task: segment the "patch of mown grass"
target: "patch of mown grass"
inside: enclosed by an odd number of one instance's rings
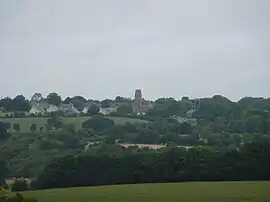
[[[54,201],[61,202],[87,202],[85,201],[101,202],[165,202],[181,201],[186,202],[270,202],[270,194],[269,190],[270,186],[270,182],[195,182],[193,183],[177,183],[155,184],[120,185],[112,186],[86,187],[77,188],[59,189],[25,192],[24,195],[30,197],[38,199],[39,202],[50,202]]]
[[[47,120],[51,117],[26,117],[22,118],[0,118],[0,121],[5,122],[7,122],[11,124],[11,129],[7,130],[10,132],[14,131],[12,130],[14,124],[19,124],[20,126],[20,132],[22,133],[26,133],[31,132],[30,128],[32,124],[36,124],[37,132],[39,131],[41,127],[46,128]],[[74,125],[76,130],[77,130],[81,129],[82,125],[82,123],[92,117],[88,116],[83,116],[81,117],[62,117],[62,120],[63,124],[72,124]],[[105,118],[108,118],[112,120],[117,124],[121,125],[129,122],[130,123],[148,123],[148,121],[134,118],[122,117],[113,117],[109,116]]]

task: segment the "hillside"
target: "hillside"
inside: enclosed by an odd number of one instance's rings
[[[184,183],[152,184],[123,185],[111,186],[89,187],[79,188],[59,189],[25,192],[24,195],[38,199],[39,202],[50,202],[54,201],[61,202],[84,202],[88,201],[99,202],[111,202],[115,201],[120,202],[151,202],[149,201],[161,202],[165,201],[169,202],[173,201],[196,202],[200,201],[207,202],[234,202],[238,201],[259,202],[266,202],[270,200],[270,191],[269,193],[270,182],[197,182],[193,183]]]

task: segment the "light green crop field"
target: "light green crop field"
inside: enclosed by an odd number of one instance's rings
[[[0,118],[0,121],[5,122],[7,122],[11,124],[11,128],[13,127],[13,124],[20,124],[20,132],[24,133],[31,132],[30,128],[32,124],[36,124],[37,128],[37,132],[40,128],[40,127],[44,127],[45,129],[47,121],[50,117],[26,117],[24,118]],[[82,123],[92,117],[88,116],[84,116],[86,117],[62,117],[63,124],[74,124],[76,130],[82,129],[81,128]],[[116,124],[124,124],[128,122],[131,123],[148,123],[148,121],[143,120],[134,118],[120,117],[109,117],[109,116],[105,118],[107,118],[112,119],[115,123]],[[9,132],[12,132],[12,130],[13,129],[9,129]]]
[[[179,183],[157,184],[118,185],[112,186],[89,187],[77,188],[59,189],[25,192],[22,194],[29,197],[36,198],[40,202],[116,202],[173,202],[177,201],[182,202],[270,202],[270,182],[193,182],[191,183]]]

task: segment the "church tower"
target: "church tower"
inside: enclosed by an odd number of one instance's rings
[[[138,90],[135,90],[135,97],[134,102],[139,105],[141,105],[142,101],[142,91],[140,89],[136,89]]]

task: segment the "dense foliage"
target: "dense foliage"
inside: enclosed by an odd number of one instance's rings
[[[37,188],[52,188],[111,184],[134,183],[159,182],[170,182],[193,181],[210,180],[214,181],[231,180],[270,180],[270,141],[268,139],[244,145],[239,150],[223,151],[217,151],[210,148],[194,148],[186,150],[178,148],[169,149],[163,152],[144,152],[119,156],[106,155],[102,156],[87,155],[71,156],[70,155],[63,158],[56,159],[49,164],[37,179]]]
[[[6,167],[6,163],[3,159],[2,161],[0,156],[0,186],[5,184],[5,177],[7,176],[8,172],[7,165]]]

